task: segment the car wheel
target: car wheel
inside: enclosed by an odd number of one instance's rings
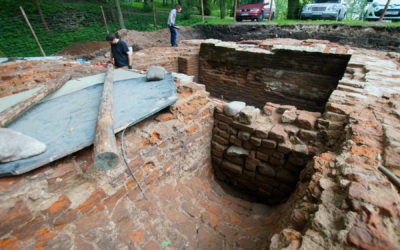
[[[271,18],[270,18],[272,21],[275,17],[275,12],[273,12]]]
[[[340,21],[340,11],[339,11],[336,16],[335,19],[335,21]]]
[[[348,13],[344,13],[343,17],[340,19],[341,21],[345,19],[347,14]]]
[[[238,22],[241,22],[243,20],[240,18],[236,18],[237,23]]]
[[[264,13],[261,13],[261,14],[257,19],[258,22],[262,22],[264,18]]]

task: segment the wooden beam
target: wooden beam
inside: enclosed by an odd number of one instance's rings
[[[120,161],[117,149],[115,135],[114,136],[113,117],[113,101],[112,97],[113,93],[113,65],[109,64],[105,78],[99,111],[97,120],[95,140],[94,141],[94,164],[97,169],[104,170],[109,170],[117,167]]]
[[[67,72],[64,74],[62,74],[55,78],[45,83],[43,87],[29,98],[14,105],[6,109],[0,113],[0,128],[5,126],[15,119],[21,114],[25,112],[42,100],[44,98],[58,89],[66,82],[71,79],[71,72]]]

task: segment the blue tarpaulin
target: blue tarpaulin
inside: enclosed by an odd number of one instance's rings
[[[46,144],[48,149],[45,153],[29,158],[7,163],[0,164],[0,176],[18,175],[32,170],[77,151],[92,144],[95,136],[95,129],[100,102],[103,84],[98,84],[49,100],[43,102],[35,106],[6,127],[30,136]],[[128,126],[135,124],[176,102],[177,96],[171,73],[168,73],[164,80],[147,82],[145,77],[123,80],[114,82],[113,87],[114,123],[115,132],[119,132]]]

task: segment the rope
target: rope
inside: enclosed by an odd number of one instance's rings
[[[140,190],[144,198],[147,200],[147,198],[144,192],[135,176],[132,170],[129,166],[125,157],[125,153],[123,139],[126,128],[125,128],[121,134],[120,136],[121,146],[120,145],[123,160],[124,160],[125,165],[129,171],[130,174],[136,183]]]

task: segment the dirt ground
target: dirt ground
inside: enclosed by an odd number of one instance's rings
[[[124,29],[117,32],[121,35],[121,39],[127,42],[128,46],[132,46],[134,51],[140,50],[145,48],[156,47],[169,47],[170,34],[168,29],[164,29],[153,32],[141,32],[133,30],[128,30]],[[64,48],[62,51],[56,53],[55,55],[60,56],[64,56],[68,57],[79,58],[92,59],[97,56],[105,56],[109,51],[109,43],[105,41],[93,41],[91,42],[74,44]],[[200,34],[196,30],[189,27],[180,27],[178,40],[185,40],[192,39],[201,38]]]

